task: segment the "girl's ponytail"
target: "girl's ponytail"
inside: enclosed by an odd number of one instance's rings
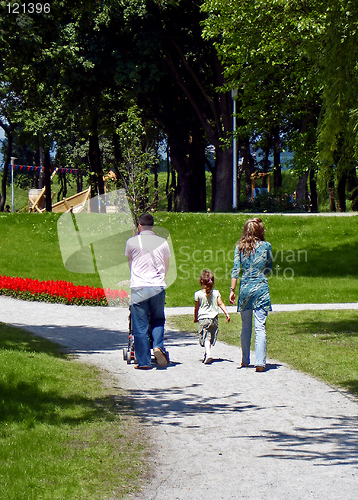
[[[211,295],[214,284],[214,276],[212,272],[211,271],[203,270],[200,276],[199,280],[202,287],[206,286],[205,287],[206,295]]]

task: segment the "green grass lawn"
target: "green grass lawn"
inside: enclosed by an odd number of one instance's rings
[[[272,245],[274,262],[272,275],[269,279],[272,303],[299,303],[354,302],[358,301],[358,223],[358,217],[309,217],[274,215],[261,216],[266,228],[266,238]],[[239,239],[244,222],[250,217],[246,214],[173,214],[159,213],[157,217],[157,223],[169,229],[174,245],[177,270],[177,281],[167,290],[167,303],[174,306],[192,305],[194,291],[199,288],[198,279],[202,269],[208,268],[214,273],[216,287],[222,292],[223,300],[227,302],[235,243]]]
[[[334,387],[338,387],[358,396],[358,311],[354,310],[303,311],[286,313],[269,313],[267,324],[267,357],[279,363],[285,363],[293,368],[309,374],[330,384]],[[218,339],[232,345],[240,346],[241,319],[239,314],[232,314],[230,323],[226,322],[224,316],[220,316],[219,325],[219,335]],[[168,322],[171,326],[185,332],[196,332],[196,326],[193,322],[193,315],[169,317]],[[250,349],[254,350],[254,332]]]
[[[90,499],[119,498],[139,488],[139,479],[146,470],[145,461],[148,450],[145,436],[137,418],[125,400],[125,396],[118,387],[115,391],[113,381],[105,383],[103,376],[94,368],[72,361],[69,357],[60,353],[58,346],[41,338],[33,336],[20,329],[0,324],[0,498],[8,500],[28,499],[59,500]]]
[[[14,214],[0,214],[0,271],[2,275],[44,280],[63,280],[72,282],[76,285],[102,286],[98,274],[78,274],[67,271],[63,264],[59,244],[57,232],[57,221],[60,215],[49,213],[38,214],[16,213]]]
[[[269,280],[272,303],[313,303],[358,302],[358,216],[346,217],[329,217],[261,215],[267,230],[266,237],[272,244],[274,262],[272,275]],[[246,214],[186,213],[175,213],[157,212],[155,216],[156,224],[169,230],[173,244],[177,271],[176,282],[167,289],[167,306],[189,306],[193,304],[193,294],[198,288],[198,279],[202,269],[209,268],[214,272],[216,285],[227,302],[235,243],[240,236],[243,224],[250,217]],[[50,213],[39,214],[0,214],[0,267],[2,275],[15,276],[44,280],[66,280],[78,285],[101,286],[99,274],[81,274],[67,271],[63,264],[57,234],[58,215]]]

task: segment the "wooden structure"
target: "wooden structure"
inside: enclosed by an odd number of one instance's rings
[[[28,212],[36,212],[41,213],[45,211],[45,208],[43,208],[45,204],[46,191],[46,187],[44,187],[40,190],[30,190],[29,193],[29,199]],[[58,170],[57,168],[56,168],[53,172],[51,176],[51,182]],[[55,193],[52,194],[52,200],[53,198]]]
[[[61,213],[68,212],[72,211],[76,213],[81,212],[85,207],[86,202],[89,200],[91,193],[91,186],[87,190],[83,191],[63,200],[56,203],[52,205],[52,212],[57,213]],[[29,199],[28,212],[32,212],[43,213],[46,209],[44,208],[45,204],[46,194],[46,187],[38,190],[29,190]],[[58,170],[58,169],[56,168],[51,176],[51,181]],[[52,193],[52,200],[55,194],[56,193]]]
[[[57,213],[62,213],[71,212],[78,213],[84,210],[86,203],[90,198],[91,194],[91,186],[87,190],[83,191],[72,196],[68,198],[64,198],[63,200],[56,203],[52,206],[52,212]]]
[[[265,172],[258,172],[251,174],[251,191],[252,201],[255,197],[255,180],[258,179],[263,178],[267,176],[267,191],[269,194],[270,190],[270,174],[269,172],[263,173]]]

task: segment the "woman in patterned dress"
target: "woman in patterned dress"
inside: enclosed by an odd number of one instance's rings
[[[265,228],[260,218],[252,218],[245,223],[242,234],[235,248],[233,269],[231,274],[230,303],[235,304],[235,291],[241,268],[242,274],[239,291],[238,310],[241,314],[242,324],[241,338],[242,358],[241,367],[247,367],[250,363],[250,347],[252,328],[252,317],[254,312],[255,344],[255,366],[257,372],[264,372],[266,363],[266,322],[268,311],[272,311],[267,276],[272,270],[272,253],[271,244],[265,240]]]

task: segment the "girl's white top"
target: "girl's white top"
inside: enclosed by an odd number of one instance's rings
[[[205,289],[202,289],[194,293],[194,300],[199,302],[198,319],[202,319],[209,318],[211,319],[217,316],[219,312],[218,300],[221,296],[219,290],[213,289],[211,295],[206,295]]]

